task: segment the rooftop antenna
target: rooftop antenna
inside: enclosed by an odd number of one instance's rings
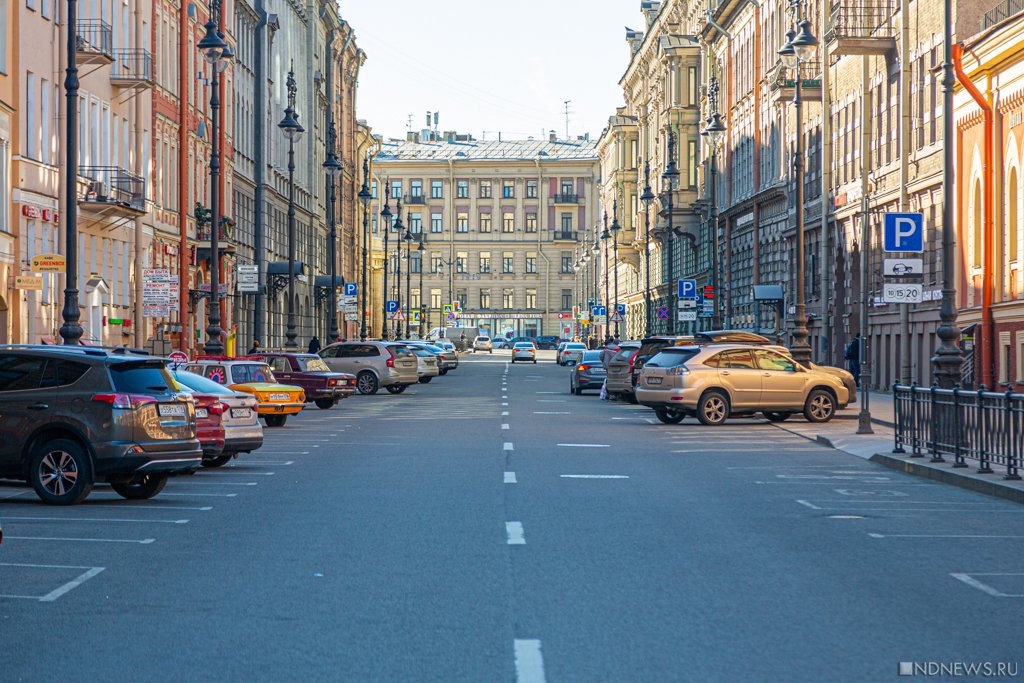
[[[569,130],[570,114],[573,113],[570,108],[571,100],[566,100],[563,102],[564,106],[564,110],[566,129],[566,139],[569,140]]]

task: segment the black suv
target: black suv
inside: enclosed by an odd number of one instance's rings
[[[534,340],[539,350],[556,350],[561,340],[558,336],[539,336]]]
[[[202,466],[202,449],[196,437],[195,409],[191,398],[182,393],[166,367],[166,360],[119,349],[57,346],[0,346],[0,477],[27,480],[44,502],[61,505],[78,503],[89,494],[97,480],[109,482],[116,492],[127,499],[148,499],[162,491],[170,474],[192,472]]]

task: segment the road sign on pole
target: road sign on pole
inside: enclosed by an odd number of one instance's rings
[[[401,321],[405,319],[405,317],[401,309],[396,309],[394,313],[392,314],[390,319],[396,321]]]
[[[344,288],[344,295],[354,297],[358,295],[358,283],[345,283]]]
[[[626,314],[626,304],[616,304],[616,311],[618,315],[624,317]]]
[[[677,297],[680,299],[694,299],[698,297],[696,280],[692,279],[681,279],[677,281]]]
[[[884,252],[904,252],[921,253],[924,249],[924,226],[923,213],[885,213],[884,218]]]
[[[697,310],[679,310],[678,313],[678,321],[682,322],[697,321]]]
[[[664,305],[658,307],[657,312],[657,317],[661,320],[668,320],[669,316],[669,307]]]
[[[396,313],[399,309],[399,302],[396,300],[387,300],[385,303],[385,309],[388,314],[392,314]]]

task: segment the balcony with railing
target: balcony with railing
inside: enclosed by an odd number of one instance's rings
[[[122,168],[108,166],[79,166],[79,176],[87,181],[79,184],[84,190],[79,193],[78,202],[83,211],[107,216],[132,217],[146,212],[146,184],[145,179]]]
[[[418,195],[416,196],[408,196],[404,202],[408,205],[426,205],[426,197],[422,195]]]
[[[984,30],[1024,11],[1024,0],[1005,0],[987,12],[986,12],[981,22],[981,29]]]
[[[575,193],[560,193],[552,196],[552,203],[557,204],[578,204],[582,201],[582,196]]]
[[[825,42],[831,45],[831,51],[837,55],[885,55],[896,50],[896,31],[893,19],[896,4],[891,0],[839,0],[831,8],[825,32]]]
[[[218,251],[225,253],[231,253],[236,251],[236,243],[234,237],[234,223],[227,217],[223,217],[219,226],[218,233]],[[212,228],[208,222],[196,226],[196,245],[201,259],[204,251],[208,253],[211,247]]]
[[[779,63],[769,72],[768,81],[771,101],[774,103],[790,101],[794,97],[796,81],[796,75],[793,68],[789,68]],[[819,100],[821,96],[821,63],[817,61],[809,61],[799,63],[799,70],[802,100]]]
[[[152,53],[142,48],[126,48],[114,50],[114,59],[111,74],[111,82],[114,86],[131,90],[151,88],[154,83],[154,63]]]
[[[111,26],[102,20],[81,20],[77,22],[76,41],[76,61],[78,65],[96,64],[103,65],[110,64],[113,60],[113,36]]]
[[[564,241],[579,242],[579,232],[573,231],[558,230],[554,232],[553,237],[554,241]]]

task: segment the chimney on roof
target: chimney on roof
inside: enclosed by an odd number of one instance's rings
[[[456,131],[445,131],[443,135],[445,140],[449,143],[454,141],[456,137]]]
[[[550,130],[549,133],[549,142],[556,142],[557,139],[556,134],[554,130]]]
[[[651,28],[660,11],[661,4],[660,0],[643,0],[641,9],[646,21],[646,25],[648,30]]]
[[[420,137],[418,133],[411,131],[407,132],[406,142],[413,143],[417,143],[420,141]]]
[[[642,45],[644,38],[644,32],[634,30],[626,26],[626,40],[630,48],[631,57],[636,55]]]

